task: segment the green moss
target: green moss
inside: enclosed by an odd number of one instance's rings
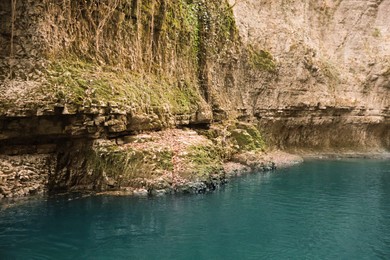
[[[163,150],[158,153],[157,162],[157,168],[167,171],[173,171],[173,169],[174,167],[172,162],[173,152],[169,150]]]
[[[231,136],[237,144],[238,145],[240,150],[254,150],[256,147],[254,143],[253,137],[246,131],[242,129],[237,129],[233,131]]]
[[[233,11],[231,7],[226,5],[223,11],[218,14],[217,24],[220,37],[227,39],[233,40],[237,40],[238,35],[238,31],[236,25],[234,16]]]
[[[114,145],[107,147],[101,147],[94,151],[92,151],[88,157],[88,169],[96,175],[102,174],[116,181],[118,185],[123,186],[130,185],[135,178],[150,178],[166,171],[173,171],[173,166],[172,159],[173,153],[169,150],[161,150],[157,151],[151,150],[137,150],[129,148],[123,150]]]
[[[200,63],[204,63],[208,60],[214,60],[224,58],[229,58],[229,56],[235,47],[235,45],[239,40],[239,36],[232,9],[227,1],[198,1],[198,13],[199,35],[199,50],[198,57]]]
[[[266,71],[271,73],[275,73],[277,70],[277,66],[273,57],[268,51],[262,50],[259,51],[255,50],[251,45],[248,50],[249,54],[249,64],[254,68],[259,70]]]
[[[186,10],[187,15],[185,17],[185,26],[190,35],[190,41],[192,44],[192,57],[195,61],[197,65],[198,62],[197,59],[200,46],[199,30],[200,30],[199,26],[198,15],[199,9],[197,4],[195,3],[191,3],[193,4],[188,4]]]
[[[230,137],[231,141],[239,147],[238,150],[240,151],[263,150],[266,148],[265,142],[261,134],[258,129],[254,126],[250,124],[238,124],[235,129],[231,129],[231,135]]]
[[[252,137],[253,141],[253,143],[256,149],[265,149],[266,145],[264,140],[260,132],[256,127],[252,125],[249,125],[245,127],[245,129],[250,136]]]
[[[235,153],[239,153],[245,151],[256,151],[261,152],[266,150],[267,146],[265,141],[260,131],[253,124],[231,121],[223,124],[214,124],[211,129],[205,130],[200,130],[199,133],[205,136],[209,139],[213,141],[214,145],[218,148],[219,156],[225,161],[229,161]]]
[[[218,172],[222,169],[222,160],[221,151],[214,145],[209,145],[205,146],[201,145],[195,146],[190,146],[188,150],[188,154],[186,154],[184,159],[187,161],[190,166],[192,173],[195,173],[195,177],[203,179],[208,177],[212,174]]]
[[[377,28],[375,28],[372,34],[373,37],[378,38],[381,36],[381,33],[379,29]]]
[[[72,57],[66,59],[59,60],[52,62],[47,72],[47,77],[49,86],[56,94],[56,98],[69,103],[81,105],[83,102],[95,100],[105,103],[110,101],[114,101],[123,106],[134,106],[142,109],[146,109],[152,107],[168,107],[172,113],[188,113],[196,110],[201,98],[194,83],[184,81],[179,84],[174,82],[167,81],[163,78],[150,74],[141,76],[129,70],[108,66],[103,66]]]
[[[227,61],[238,39],[238,34],[232,10],[227,1],[180,0],[176,1],[121,1],[116,5],[102,5],[102,7],[80,3],[75,3],[70,6],[58,6],[58,12],[62,8],[68,8],[69,19],[59,21],[56,16],[52,17],[56,26],[61,29],[61,35],[74,35],[67,48],[48,50],[48,57],[52,61],[46,74],[50,91],[56,93],[55,98],[62,102],[70,103],[80,106],[94,99],[102,102],[115,101],[120,105],[136,107],[145,110],[151,107],[169,107],[171,113],[181,114],[194,112],[202,99],[199,89],[207,83],[201,80],[206,79],[207,67],[222,60]],[[99,18],[107,16],[101,31],[99,41],[97,41],[97,28],[93,24],[99,24]],[[108,13],[109,7],[115,8],[112,14]],[[202,89],[202,95],[207,96],[206,90]],[[77,25],[70,21],[78,20]]]

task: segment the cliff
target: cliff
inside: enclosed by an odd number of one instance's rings
[[[90,1],[11,0],[0,2],[0,165],[1,195],[7,197],[38,193],[47,190],[116,190],[128,187],[155,190],[206,190],[224,181],[226,171],[222,167],[223,162],[234,161],[253,169],[270,167],[256,162],[265,150],[277,147],[285,150],[311,152],[385,152],[390,148],[389,111],[390,68],[389,63],[390,35],[386,13],[390,10],[390,1],[267,1],[243,0],[235,2],[194,0],[167,1],[141,0]],[[168,146],[157,140],[167,139],[170,133],[182,141]],[[196,132],[168,132],[176,128],[193,128]]]
[[[265,85],[262,79],[252,82],[253,110],[261,128],[267,135],[269,141],[281,147],[294,150],[329,151],[380,151],[389,149],[389,111],[390,67],[389,63],[390,43],[389,18],[386,14],[390,11],[390,1],[351,1],[347,0],[335,1],[257,1],[246,0],[234,2],[234,12],[242,41],[246,45],[250,44],[270,52],[278,63],[278,75]]]

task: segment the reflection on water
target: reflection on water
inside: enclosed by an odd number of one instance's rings
[[[154,198],[139,198],[102,196],[74,199],[68,197],[34,200],[0,211],[0,259],[130,259],[172,259],[196,259],[279,258],[336,259],[390,258],[390,161],[350,160],[346,161],[312,161],[296,167],[271,173],[260,173],[236,179],[215,193],[192,196],[170,196]]]

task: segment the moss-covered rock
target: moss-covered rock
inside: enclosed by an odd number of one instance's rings
[[[122,190],[126,188],[144,188],[148,190],[152,193],[161,193],[161,189],[167,192],[175,192],[183,190],[191,190],[195,192],[194,187],[199,187],[204,186],[208,189],[210,184],[215,185],[224,179],[222,168],[223,157],[221,152],[218,147],[204,137],[199,135],[192,131],[174,130],[167,130],[158,133],[156,132],[150,134],[149,138],[142,138],[147,135],[138,135],[131,138],[125,138],[126,144],[119,145],[114,142],[105,140],[94,141],[93,150],[88,150],[85,155],[86,176],[90,179],[86,182],[94,183],[94,189],[101,190]]]
[[[167,149],[134,149],[131,147],[123,147],[113,144],[108,144],[110,145],[96,146],[88,159],[88,168],[91,175],[101,175],[105,182],[109,187],[107,188],[134,187],[142,187],[146,182],[146,180],[155,178],[173,170],[172,158],[173,154],[171,150]]]
[[[121,69],[110,66],[101,66],[96,63],[87,62],[74,57],[69,57],[67,59],[53,61],[50,65],[47,71],[48,84],[46,89],[51,89],[56,94],[57,102],[64,103],[68,103],[81,106],[96,103],[101,104],[106,104],[115,102],[117,106],[124,107],[130,107],[142,111],[146,111],[154,107],[167,110],[173,114],[180,114],[193,113],[197,111],[199,105],[204,102],[197,89],[196,85],[190,82],[168,82],[163,78],[158,77],[151,74],[147,75],[139,75],[128,69]]]
[[[271,53],[265,50],[258,50],[253,47],[254,46],[248,46],[247,50],[249,57],[249,65],[254,69],[260,70],[272,73],[276,73],[277,71],[277,65],[275,60],[271,54]]]
[[[183,158],[188,165],[187,173],[192,179],[199,180],[206,180],[212,176],[213,174],[217,174],[221,172],[222,168],[222,162],[223,157],[221,152],[216,145],[212,144],[207,145],[200,145],[192,146],[188,147],[187,152],[183,157]]]
[[[217,124],[213,125],[210,129],[206,130],[200,130],[199,132],[207,137],[215,143],[224,154],[224,159],[229,159],[231,154],[239,152],[254,150],[257,151],[264,151],[266,148],[266,144],[259,130],[253,124],[234,121],[230,121],[222,124]]]
[[[231,136],[232,141],[238,145],[238,149],[241,151],[259,150],[262,151],[266,148],[264,139],[261,135],[260,131],[254,126],[250,124],[245,124],[241,123],[237,125],[237,128],[232,130],[230,138]]]

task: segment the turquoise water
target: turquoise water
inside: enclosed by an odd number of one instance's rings
[[[198,195],[149,198],[112,197],[105,196],[74,199],[62,197],[29,201],[0,211],[0,259],[390,259],[390,161],[349,160],[345,161],[312,161],[292,168],[274,172],[249,175],[232,180],[227,186],[213,193]]]

